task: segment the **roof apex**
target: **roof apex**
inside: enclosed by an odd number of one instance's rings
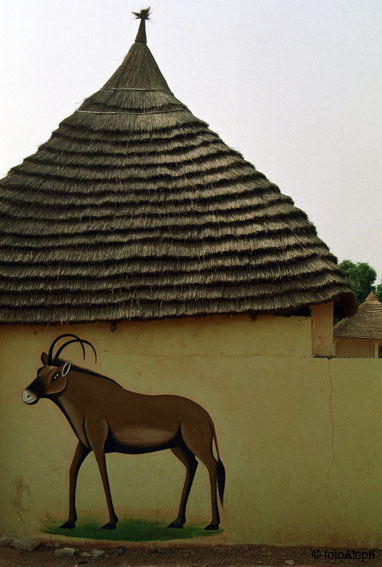
[[[111,77],[105,84],[103,88],[114,89],[129,89],[146,90],[150,91],[155,90],[161,90],[172,94],[170,89],[161,71],[145,41],[137,37],[143,37],[144,29],[145,20],[142,19],[135,43],[133,43],[129,51],[121,64]]]
[[[133,12],[133,13],[136,17],[136,18],[141,20],[140,23],[137,35],[135,41],[135,42],[140,43],[147,43],[147,38],[146,33],[145,22],[150,16],[150,12],[151,8],[149,7],[145,9],[143,9],[139,12]]]
[[[369,294],[365,300],[365,302],[372,303],[380,303],[380,302],[375,293],[372,289]]]

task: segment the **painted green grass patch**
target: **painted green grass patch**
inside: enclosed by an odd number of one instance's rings
[[[96,521],[90,520],[82,522],[77,522],[77,527],[73,529],[62,529],[58,526],[63,522],[54,521],[49,519],[44,522],[42,532],[74,538],[113,540],[142,542],[147,541],[163,541],[201,537],[210,537],[222,533],[224,530],[210,531],[206,531],[200,526],[192,524],[181,529],[168,528],[164,523],[133,519],[123,519],[118,523],[118,527],[114,530],[104,530],[100,529],[100,524]]]

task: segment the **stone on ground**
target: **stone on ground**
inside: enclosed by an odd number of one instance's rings
[[[54,552],[57,557],[71,557],[75,555],[76,551],[74,548],[66,547],[64,548],[59,548],[54,551],[56,552]]]

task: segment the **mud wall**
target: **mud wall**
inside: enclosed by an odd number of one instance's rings
[[[381,341],[369,339],[368,339],[335,338],[335,352],[337,357],[346,358],[371,358],[378,357],[379,353],[379,348]]]
[[[149,394],[172,393],[189,397],[207,409],[215,423],[221,457],[227,472],[225,507],[222,517],[223,533],[216,536],[215,542],[246,543],[382,546],[382,508],[380,484],[382,433],[380,360],[311,358],[311,318],[297,317],[286,318],[265,316],[254,319],[244,316],[143,323],[121,323],[113,333],[108,324],[76,325],[70,327],[2,327],[0,363],[1,434],[0,533],[14,532],[38,535],[46,524],[65,521],[67,516],[68,471],[77,441],[64,416],[47,398],[28,408],[21,400],[22,391],[35,378],[42,351],[48,349],[52,339],[64,332],[74,332],[95,344],[99,359],[95,366],[89,353],[86,365],[115,379],[126,388]],[[143,455],[111,454],[106,457],[114,504],[119,516],[168,523],[175,518],[184,479],[184,468],[169,450]],[[103,489],[93,454],[83,464],[79,477],[77,504],[79,522],[91,517],[101,524],[108,519]],[[210,520],[209,482],[205,466],[199,464],[188,506],[187,522],[205,526]],[[81,364],[79,345],[71,345],[65,352],[65,357]]]

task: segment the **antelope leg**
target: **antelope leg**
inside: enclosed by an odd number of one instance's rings
[[[90,444],[94,452],[95,456],[101,476],[109,514],[109,522],[102,527],[102,529],[115,529],[118,522],[118,519],[113,506],[105,459],[104,447],[108,432],[108,425],[104,420],[98,419],[93,420],[86,418],[85,423],[85,429]]]
[[[205,527],[206,530],[215,530],[219,529],[220,517],[217,502],[217,488],[216,484],[217,480],[217,462],[212,452],[212,430],[208,427],[209,431],[205,431],[203,436],[199,435],[196,435],[195,430],[187,426],[187,424],[182,424],[182,435],[184,442],[187,447],[198,459],[202,461],[208,470],[210,482],[212,517],[210,524]]]
[[[218,509],[217,500],[217,476],[216,472],[217,468],[217,461],[212,457],[204,462],[208,470],[209,475],[210,479],[211,503],[212,511],[212,519],[209,525],[204,528],[207,530],[215,530],[219,529],[220,518]]]
[[[179,446],[171,449],[174,454],[186,467],[186,476],[183,489],[178,513],[177,518],[167,527],[176,528],[182,528],[186,520],[185,514],[187,502],[198,463],[197,462],[192,452],[185,446]]]
[[[76,449],[71,465],[69,473],[69,480],[70,484],[69,489],[69,514],[68,521],[59,527],[63,528],[70,529],[75,527],[75,523],[77,519],[76,507],[75,503],[75,499],[77,480],[80,467],[87,455],[89,454],[90,450],[80,442],[79,442]]]

